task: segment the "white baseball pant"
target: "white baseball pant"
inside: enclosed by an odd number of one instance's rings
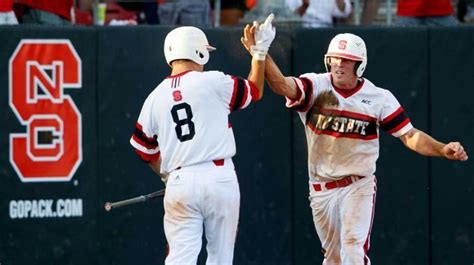
[[[164,200],[165,215],[164,220],[164,229],[169,247],[169,253],[165,261],[165,265],[193,265],[197,263],[198,254],[201,250],[203,229],[207,240],[207,265],[232,265],[234,248],[238,224],[240,201],[240,190],[233,164],[231,159],[226,159],[224,165],[218,166],[212,161],[182,168],[171,173],[168,180]]]
[[[360,179],[345,187],[340,187],[328,190],[324,189],[318,192],[314,188],[313,183],[309,183],[310,194],[309,198],[313,216],[313,221],[323,249],[324,255],[323,265],[370,265],[370,260],[366,254],[370,246],[370,234],[374,211],[376,187],[375,176]],[[319,183],[321,186],[325,183]]]

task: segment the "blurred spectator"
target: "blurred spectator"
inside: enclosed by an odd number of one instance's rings
[[[458,25],[458,22],[453,15],[453,7],[451,4],[451,0],[397,0],[397,18],[394,25],[403,26],[447,26]]]
[[[378,13],[379,3],[380,5],[380,0],[364,0],[363,3],[363,9],[361,19],[361,24],[364,25],[368,25],[372,24],[376,17]]]
[[[140,0],[140,2],[125,2],[117,1],[117,4],[125,10],[129,12],[135,13],[136,17],[136,20],[137,24],[145,24],[143,23],[152,24],[147,22],[150,20],[153,24],[158,24],[158,19],[157,6],[158,2],[156,0],[152,2],[145,2],[145,0]],[[149,17],[151,15],[149,11],[147,16],[145,12],[145,8],[146,6],[148,10],[151,6],[152,10],[154,7],[154,12],[153,17]]]
[[[13,10],[13,0],[0,0],[0,25],[13,25],[18,24],[18,21],[15,14]]]
[[[161,0],[148,0],[130,1],[126,2],[122,0],[123,1],[117,1],[113,4],[120,6],[124,11],[135,14],[135,18],[132,19],[136,20],[134,24],[159,24],[158,9],[158,2]],[[109,4],[114,2],[110,0],[106,2]],[[123,21],[115,25],[119,25],[125,22]],[[109,11],[106,12],[110,13]]]
[[[211,25],[210,14],[211,16],[210,8],[210,4],[209,0],[158,0],[158,16],[160,20],[160,24],[165,25],[187,25],[199,27],[210,27]]]
[[[74,24],[83,25],[93,25],[93,16],[92,18],[93,10],[93,6],[94,0],[75,0],[76,5],[74,8]]]
[[[457,4],[457,16],[458,20],[464,23],[474,23],[474,0],[459,0]]]
[[[70,25],[71,23],[72,13],[74,15],[73,0],[17,0],[16,2],[23,7],[22,24],[38,24],[61,25]]]
[[[287,0],[288,7],[302,17],[303,26],[310,28],[329,27],[333,26],[334,22],[333,23],[334,18],[346,18],[350,16],[352,9],[351,4],[349,0]]]
[[[253,8],[246,13],[240,22],[248,23],[252,23],[254,21],[263,21],[269,14],[273,13],[277,19],[275,20],[273,24],[281,24],[277,26],[280,28],[283,26],[292,26],[292,24],[296,24],[299,26],[301,18],[289,9],[286,4],[286,0],[255,0],[255,3],[251,0],[247,0],[249,4],[249,8],[253,3]]]
[[[145,16],[145,20],[147,24],[159,24],[158,7],[158,0],[153,1],[155,2],[145,2],[144,4],[143,11]]]
[[[247,9],[246,2],[246,0],[221,0],[221,6],[220,25],[224,26],[229,25],[235,25],[239,24],[240,20],[244,15]]]
[[[109,1],[107,4],[105,18],[105,24],[108,25],[136,25],[138,22],[138,17],[136,12],[127,10],[117,3],[116,3]]]

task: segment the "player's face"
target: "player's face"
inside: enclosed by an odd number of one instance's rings
[[[334,83],[338,88],[347,89],[351,89],[355,87],[357,83],[357,77],[355,73],[354,69],[356,65],[357,61],[347,59],[338,57],[329,57],[329,62],[331,71],[332,79]]]

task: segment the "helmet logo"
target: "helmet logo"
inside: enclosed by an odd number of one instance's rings
[[[340,40],[338,45],[338,49],[341,50],[345,50],[347,45],[347,41],[345,40]]]

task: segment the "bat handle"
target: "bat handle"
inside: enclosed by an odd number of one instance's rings
[[[145,195],[144,194],[145,200],[151,199],[156,197],[160,197],[164,196],[165,192],[165,189],[163,189],[158,191]]]
[[[129,199],[121,201],[115,202],[106,202],[104,206],[105,210],[108,212],[112,210],[113,208],[117,208],[128,205],[138,203],[144,202],[150,199],[161,197],[165,196],[165,189],[161,189],[161,190],[153,192],[149,194],[143,195]]]
[[[142,202],[146,201],[146,197],[142,195],[143,196],[140,196],[126,200],[113,203],[107,202],[104,207],[106,211],[110,211],[114,208],[117,208],[125,206],[131,204]]]

